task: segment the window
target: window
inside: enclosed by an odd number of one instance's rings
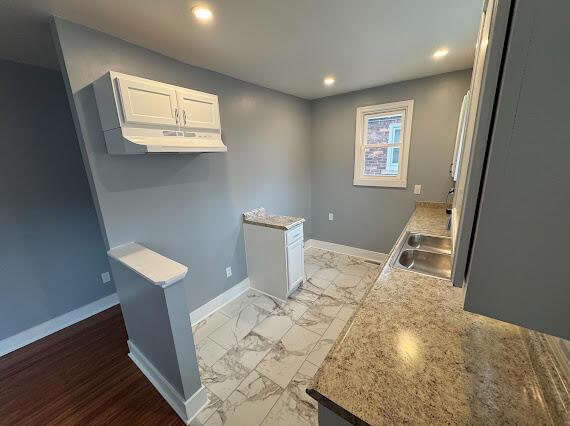
[[[354,184],[363,186],[406,187],[408,159],[413,108],[413,100],[357,108],[356,119],[355,159]]]

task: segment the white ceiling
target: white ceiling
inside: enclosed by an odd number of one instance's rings
[[[191,0],[0,0],[0,58],[56,68],[57,61],[48,26],[49,16],[56,15],[115,36],[185,62],[283,92],[309,99],[471,67],[482,0],[211,0],[199,3],[210,5],[215,18],[206,26],[192,18],[190,8],[198,2]],[[448,46],[450,54],[437,62],[430,57],[435,48]],[[332,87],[323,87],[322,79],[329,74],[336,76],[336,84]]]

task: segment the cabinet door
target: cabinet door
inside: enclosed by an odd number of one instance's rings
[[[302,239],[288,246],[287,247],[287,261],[288,283],[288,288],[289,292],[294,289],[296,285],[303,281],[304,275],[304,260],[303,241]]]
[[[178,115],[176,93],[174,89],[169,87],[158,84],[155,85],[150,82],[146,82],[119,77],[117,78],[124,121],[129,124],[138,124],[159,125],[178,126]]]
[[[195,129],[219,129],[220,125],[218,96],[191,90],[177,91],[178,104],[181,111],[180,123],[182,128]]]

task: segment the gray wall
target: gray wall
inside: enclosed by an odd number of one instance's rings
[[[273,212],[310,218],[310,187],[309,156],[310,106],[309,102],[250,84],[210,71],[185,64],[99,32],[66,21],[55,19],[54,33],[72,98],[72,109],[91,183],[96,192],[98,208],[110,248],[134,240],[189,267],[187,291],[189,309],[193,310],[247,277],[241,212],[261,205]],[[199,90],[218,94],[224,142],[228,147],[228,153],[216,154],[109,156],[106,151],[91,83],[109,70],[113,70]],[[233,277],[226,279],[225,267],[232,265]],[[305,229],[310,236],[310,221]]]
[[[463,97],[469,88],[471,70],[466,70],[329,97],[314,101],[312,105],[312,155],[311,159],[312,181],[312,238],[387,253],[391,248],[413,210],[415,201],[444,201],[448,191],[452,185],[449,173],[449,166],[452,159],[459,114]],[[406,189],[353,186],[356,107],[404,100],[414,99],[414,106],[408,174],[408,185]],[[418,196],[413,194],[414,184],[422,184],[422,194]],[[328,221],[328,212],[334,213],[334,221]]]
[[[568,125],[570,89],[567,78],[570,74],[570,56],[559,53],[568,51],[570,3],[555,1],[518,2],[513,12],[499,95],[494,115],[494,124],[488,148],[487,167],[485,171],[467,278],[465,309],[543,332],[570,339],[570,279],[568,239],[570,235],[570,150]]]
[[[0,61],[0,303],[0,340],[96,300],[115,291],[112,284],[102,285],[99,274],[109,270],[106,255],[79,150],[61,74],[56,71],[4,61]]]

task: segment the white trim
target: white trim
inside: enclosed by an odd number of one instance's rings
[[[316,248],[360,258],[366,260],[377,262],[384,262],[388,258],[388,254],[353,247],[319,240],[310,239],[305,242],[305,250],[309,248]]]
[[[51,319],[45,322],[4,339],[0,341],[0,357],[25,346],[74,324],[105,310],[119,303],[117,295],[118,294],[114,293],[110,295],[83,306],[74,310]]]
[[[201,386],[191,397],[185,400],[180,394],[144,355],[136,346],[134,343],[129,340],[127,342],[130,351],[128,355],[131,359],[174,410],[187,426],[191,421],[208,403],[207,393],[205,387]]]
[[[245,278],[245,279],[228,290],[201,306],[190,313],[190,318],[192,327],[221,308],[242,294],[250,288],[250,283],[249,278]]]
[[[464,96],[459,116],[458,125],[454,150],[453,161],[451,167],[451,175],[454,182],[457,182],[459,173],[459,167],[463,153],[463,145],[465,138],[465,134],[467,122],[469,106],[470,92],[471,91],[467,91],[466,95]]]
[[[388,103],[356,108],[356,125],[354,165],[354,173],[353,184],[356,186],[366,186],[389,187],[406,188],[407,184],[407,177],[409,153],[411,142],[411,136],[414,100],[408,100],[404,101]],[[364,125],[364,120],[368,115],[377,114],[388,114],[392,112],[398,112],[402,113],[401,140],[398,144],[380,144],[374,146],[381,147],[399,145],[401,149],[398,174],[397,176],[364,176],[362,173],[364,164],[363,160],[365,144],[363,142],[367,129]]]

